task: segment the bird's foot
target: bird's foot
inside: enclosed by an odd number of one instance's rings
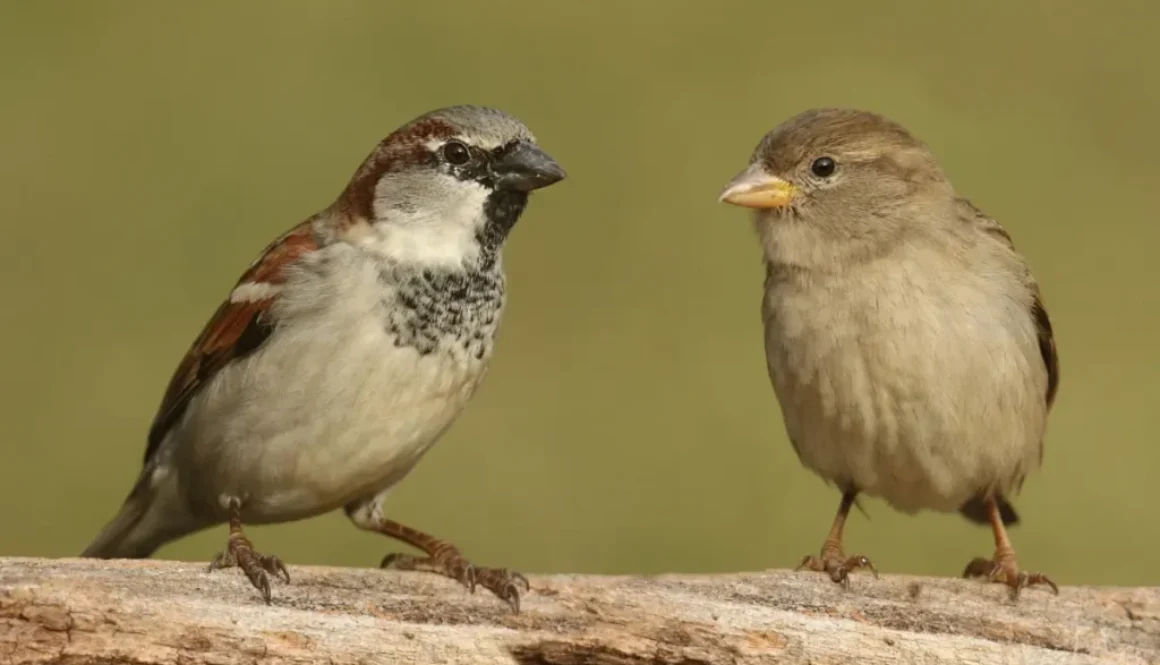
[[[271,589],[269,579],[271,575],[280,577],[287,583],[291,582],[289,574],[279,557],[272,555],[265,555],[255,551],[250,540],[239,531],[232,531],[226,549],[217,555],[209,565],[209,571],[234,567],[240,567],[255,588],[260,591],[267,605],[271,602]]]
[[[520,573],[501,568],[486,568],[474,566],[452,546],[444,544],[433,556],[420,557],[399,553],[392,553],[383,558],[380,567],[386,569],[430,572],[442,575],[458,581],[474,593],[476,585],[482,586],[509,604],[513,611],[518,613],[520,608],[521,588],[523,592],[530,591],[530,585],[527,579]]]
[[[855,570],[863,568],[869,569],[877,579],[878,573],[869,558],[863,555],[845,556],[840,547],[828,543],[822,549],[820,555],[806,555],[794,570],[807,570],[827,573],[832,581],[840,585],[844,588],[849,588],[849,573]]]
[[[1009,588],[1010,598],[1015,601],[1023,588],[1038,585],[1045,585],[1051,588],[1054,594],[1059,595],[1058,586],[1045,574],[1038,572],[1029,572],[1020,570],[1013,551],[997,552],[994,559],[988,559],[981,557],[976,557],[965,567],[962,578],[985,578],[987,582],[1006,584]]]

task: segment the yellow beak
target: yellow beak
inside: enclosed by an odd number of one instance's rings
[[[720,196],[718,201],[740,206],[759,209],[778,208],[788,206],[795,194],[795,187],[789,182],[768,174],[760,164],[753,164],[730,181]]]

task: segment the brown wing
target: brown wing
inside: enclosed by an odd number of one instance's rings
[[[1045,400],[1048,411],[1052,408],[1058,390],[1060,378],[1059,361],[1052,328],[1037,282],[1027,268],[1025,278],[1034,295],[1028,313],[1036,328],[1039,349],[1047,374]],[[1000,495],[994,495],[986,492],[969,500],[959,510],[967,519],[980,524],[989,524],[990,516],[986,508],[986,499],[995,499],[1003,524],[1010,526],[1019,523],[1019,517],[1008,499]],[[1009,233],[995,220],[988,216],[966,199],[958,199],[963,219],[1008,247],[1015,253],[1015,246]],[[1044,440],[1039,441],[1039,456],[1041,463],[1044,455]],[[1023,484],[1022,475],[1016,483],[1017,488]]]
[[[1059,360],[1050,319],[1043,303],[1039,287],[1028,270],[1027,275],[1034,297],[1029,313],[1036,326],[1039,347],[1047,373],[1047,386],[1045,398],[1048,409],[1052,407],[1058,390],[1060,379]],[[1014,243],[1010,236],[998,222],[988,216],[966,199],[959,199],[966,220],[1010,247],[1014,251]]]
[[[255,285],[255,297],[248,299],[226,300],[216,311],[180,363],[171,379],[150,430],[144,460],[147,464],[168,431],[182,416],[190,401],[215,374],[233,360],[244,357],[259,348],[273,330],[273,322],[266,313],[277,296],[275,291],[262,298],[261,285],[277,286],[285,281],[285,268],[304,254],[318,248],[309,220],[296,227],[269,245],[238,281],[235,287],[247,284]]]
[[[1036,288],[1032,311],[1032,315],[1036,324],[1040,351],[1046,365],[1048,376],[1048,382],[1046,394],[1047,407],[1050,410],[1055,400],[1059,385],[1060,378],[1059,361],[1052,326],[1038,289]]]

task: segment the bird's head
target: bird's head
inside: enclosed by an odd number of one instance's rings
[[[865,250],[932,217],[923,211],[951,202],[954,191],[928,147],[897,123],[866,110],[832,109],[807,110],[782,123],[761,140],[745,169],[729,182],[718,200],[753,209],[758,230],[768,242],[803,246],[766,249],[780,253],[784,251],[824,252],[827,239],[835,256],[859,243]]]
[[[482,251],[498,251],[525,208],[530,192],[563,180],[565,171],[536,144],[536,139],[523,123],[502,111],[478,106],[454,106],[430,112],[404,125],[383,140],[361,166],[337,203],[347,214],[363,220],[390,239],[388,251],[417,258],[446,259],[453,262]]]

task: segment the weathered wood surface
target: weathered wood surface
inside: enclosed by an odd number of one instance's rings
[[[51,663],[102,665],[116,663],[185,665],[435,663],[545,665],[711,665],[761,663],[805,664],[990,663],[1137,665],[1160,663],[1160,588],[1063,588],[1058,598],[1035,588],[1011,603],[1002,587],[951,579],[856,575],[848,592],[819,575],[781,571],[716,576],[598,577],[563,575],[531,577],[533,588],[518,616],[484,590],[472,595],[455,583],[433,575],[376,570],[294,567],[292,585],[277,584],[273,606],[265,606],[238,570],[206,573],[202,565],[159,561],[112,562],[87,560],[0,559],[0,663],[16,665]]]

